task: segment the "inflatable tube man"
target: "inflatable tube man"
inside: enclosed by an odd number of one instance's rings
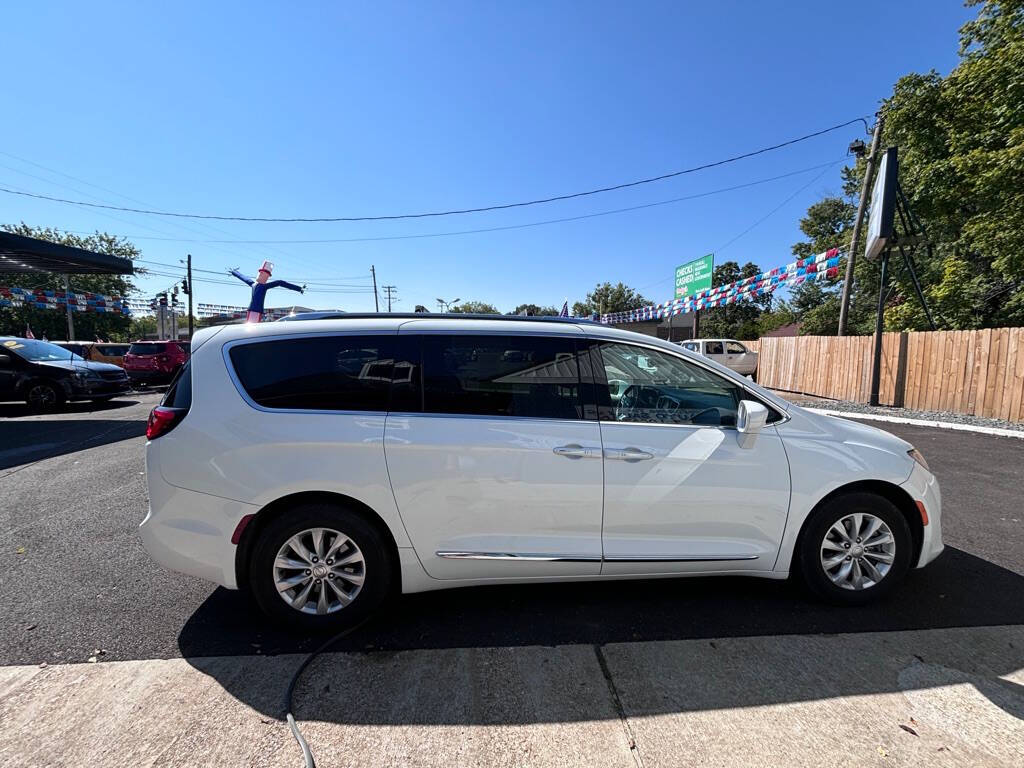
[[[305,286],[299,286],[283,280],[269,281],[273,268],[273,264],[266,260],[260,268],[255,280],[243,274],[237,269],[231,269],[228,273],[252,287],[251,299],[247,310],[246,323],[260,323],[264,314],[264,306],[267,290],[277,287],[283,287],[303,294]]]

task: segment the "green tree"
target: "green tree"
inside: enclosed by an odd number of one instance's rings
[[[453,313],[482,314],[501,314],[499,310],[491,304],[481,301],[466,301],[452,307],[449,311]]]
[[[701,310],[699,322],[699,334],[703,337],[721,337],[741,339],[756,339],[759,334],[758,320],[762,314],[770,306],[771,298],[768,294],[741,300],[729,305]],[[714,267],[711,284],[715,287],[760,274],[762,269],[751,261],[741,267],[736,261],[727,261]]]
[[[553,306],[541,306],[530,303],[525,303],[517,306],[513,311],[508,314],[513,315],[517,315],[524,314],[532,316],[557,316],[561,310]]]
[[[575,302],[573,306],[573,315],[579,317],[586,317],[595,314],[606,314],[631,310],[651,305],[653,302],[643,296],[637,291],[620,282],[614,285],[609,282],[597,284],[594,290],[588,293],[585,302]]]
[[[16,225],[2,225],[2,229],[16,234],[131,259],[138,258],[141,254],[135,245],[125,239],[103,232],[87,236],[80,236],[48,228],[32,227],[23,222]],[[67,336],[66,313],[62,311],[22,307],[0,309],[0,334],[23,335],[29,325],[37,338],[63,339]],[[110,313],[74,312],[75,336],[80,339],[126,340],[131,319],[126,315]],[[135,288],[128,275],[71,275],[72,291],[88,292],[125,297]],[[62,275],[47,273],[0,273],[0,285],[63,291],[64,283]]]

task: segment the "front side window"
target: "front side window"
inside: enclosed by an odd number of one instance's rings
[[[272,340],[236,345],[230,349],[229,355],[239,382],[254,402],[268,408],[285,409],[386,412],[397,343],[396,336],[380,335],[361,336],[333,336]]]
[[[689,342],[691,343],[686,343],[681,346],[690,351],[699,353],[699,345],[696,343]]]
[[[625,422],[714,426],[735,426],[737,409],[742,396],[742,389],[731,382],[679,357],[654,349],[615,342],[602,342],[595,346],[606,380],[606,387],[599,385],[600,418]]]
[[[569,338],[533,336],[449,335],[425,335],[423,339],[423,400],[425,412],[435,413],[568,419],[583,419],[579,357],[576,340]]]
[[[738,342],[730,341],[725,344],[727,354],[743,354],[746,352],[746,348]]]
[[[705,343],[705,355],[720,355],[724,353],[722,341],[709,341]]]

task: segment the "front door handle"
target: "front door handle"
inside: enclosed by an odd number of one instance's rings
[[[606,449],[604,453],[605,458],[616,460],[631,461],[638,461],[651,459],[655,456],[652,453],[636,448],[631,447],[622,449]]]
[[[560,446],[553,448],[553,452],[557,455],[569,458],[594,458],[600,456],[600,450],[593,447],[586,447],[576,444],[567,444],[569,445]]]

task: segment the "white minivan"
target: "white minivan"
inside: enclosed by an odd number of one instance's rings
[[[796,573],[816,595],[838,603],[862,603],[888,593],[911,567],[923,567],[942,551],[938,482],[913,446],[873,427],[810,413],[777,397],[727,369],[666,341],[572,319],[353,314],[341,319],[225,326],[200,330],[193,341],[191,359],[149,418],[147,452],[149,509],[140,529],[146,549],[159,563],[232,589],[245,587],[270,616],[307,630],[340,626],[365,615],[391,594],[484,584],[731,574],[783,579]]]

